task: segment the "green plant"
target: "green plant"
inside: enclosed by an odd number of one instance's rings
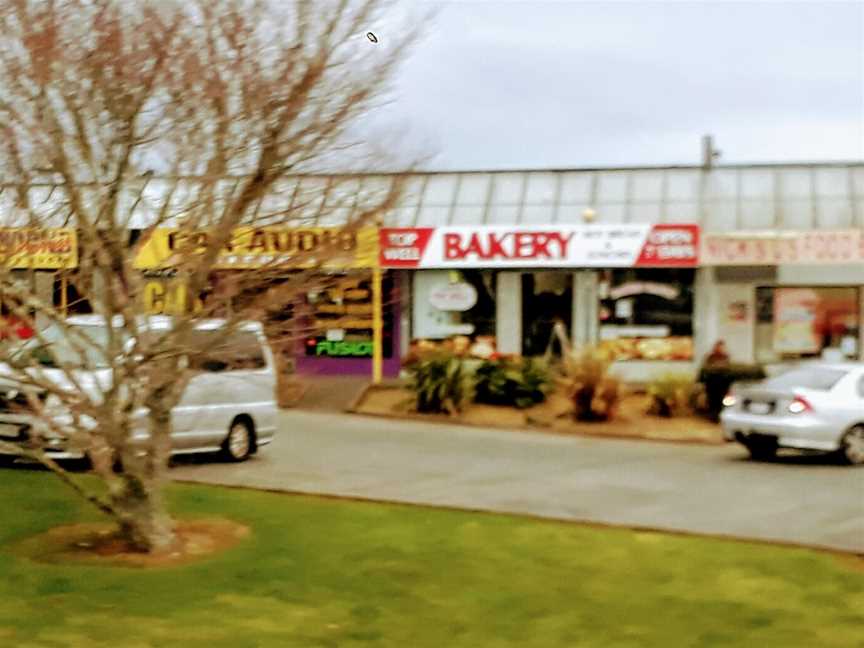
[[[621,382],[609,373],[612,359],[609,353],[596,348],[590,347],[581,350],[567,357],[563,363],[563,375],[560,381],[572,403],[574,418],[581,421],[604,421],[612,419],[621,396]]]
[[[693,377],[687,374],[679,373],[668,373],[658,377],[648,385],[648,394],[651,400],[649,408],[649,414],[667,418],[672,416],[686,414],[691,411],[695,383]]]
[[[548,368],[543,361],[531,358],[527,359],[513,356],[500,356],[484,361],[475,372],[475,402],[497,405],[514,405],[518,408],[526,408],[544,401],[550,387],[550,378]]]
[[[764,379],[766,375],[763,368],[759,365],[739,364],[723,364],[721,365],[708,365],[700,371],[698,381],[704,385],[708,417],[715,421],[719,419],[719,415],[723,407],[722,402],[733,384],[737,382],[750,382]]]
[[[461,358],[449,353],[436,351],[418,354],[408,367],[413,374],[409,387],[415,394],[417,411],[425,413],[446,413],[454,415],[460,412],[464,403],[470,400],[473,388],[470,372],[466,370]]]

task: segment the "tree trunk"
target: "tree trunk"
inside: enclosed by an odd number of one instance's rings
[[[173,520],[167,511],[162,493],[166,481],[171,445],[171,409],[164,404],[151,402],[148,416],[149,428],[148,451],[142,456],[136,456],[135,449],[130,449],[123,458],[123,489],[114,499],[113,503],[119,514],[122,534],[125,540],[138,551],[149,553],[169,553],[177,544]]]
[[[169,553],[176,545],[176,538],[173,521],[166,509],[161,493],[161,486],[152,481],[150,483],[136,475],[127,475],[125,479],[125,492],[114,501],[121,518],[120,525],[121,535],[134,550],[146,553]]]

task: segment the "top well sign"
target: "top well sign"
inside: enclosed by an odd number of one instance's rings
[[[380,231],[381,267],[394,268],[591,267],[693,267],[699,263],[699,229],[697,225],[645,224],[623,224],[619,225],[501,226],[461,226],[430,228],[385,228]]]

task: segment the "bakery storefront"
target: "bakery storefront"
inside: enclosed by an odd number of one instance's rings
[[[702,260],[706,289],[705,299],[712,337],[726,341],[733,359],[772,365],[817,358],[837,360],[864,360],[862,340],[862,287],[864,283],[864,232],[855,229],[827,230],[780,230],[725,233],[708,233],[703,236]]]
[[[694,295],[699,246],[698,225],[649,224],[533,226],[461,226],[426,228],[386,228],[381,231],[381,266],[410,271],[405,283],[410,292],[410,340],[426,346],[445,343],[468,347],[470,352],[481,357],[494,351],[532,356],[560,353],[565,346],[596,343],[612,351],[625,373],[639,373],[641,364],[691,363],[694,357],[693,329]]]
[[[271,340],[290,359],[298,373],[333,375],[370,375],[373,351],[373,318],[372,269],[377,261],[377,231],[373,229],[249,227],[237,229],[215,264],[210,286],[204,295],[191,296],[168,263],[180,243],[178,231],[166,228],[157,230],[141,249],[136,264],[145,277],[142,299],[144,311],[153,314],[168,314],[201,310],[206,302],[217,299],[226,312],[244,310],[267,290],[266,308],[261,314],[270,332]],[[385,275],[382,282],[384,375],[398,375],[398,320],[393,316],[398,307],[398,294],[391,277]],[[196,248],[203,251],[208,245],[205,235],[196,233]]]

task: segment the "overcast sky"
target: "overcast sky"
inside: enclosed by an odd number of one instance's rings
[[[427,166],[436,169],[551,168],[590,166],[697,163],[702,133],[713,133],[724,162],[796,161],[864,159],[864,2],[614,2],[478,0],[456,0],[442,4],[426,35],[402,69],[396,85],[396,101],[375,118],[404,128],[414,146],[435,156]]]

